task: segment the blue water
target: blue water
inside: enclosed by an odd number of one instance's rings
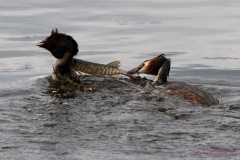
[[[1,130],[0,153],[1,159],[152,159],[195,159],[189,155],[195,147],[205,152],[211,148],[222,151],[240,151],[239,126],[240,88],[240,32],[239,28],[240,4],[237,0],[222,1],[216,0],[207,1],[201,0],[192,1],[188,0],[173,1],[157,0],[149,0],[107,1],[103,0],[39,1],[7,1],[0,0],[0,97],[0,125]],[[173,61],[169,81],[178,80],[197,85],[210,92],[220,100],[221,105],[209,108],[194,106],[178,100],[159,100],[156,95],[143,94],[130,97],[119,95],[103,95],[99,93],[89,94],[76,93],[71,99],[53,97],[48,94],[49,80],[47,76],[51,75],[53,57],[48,51],[38,48],[36,44],[47,37],[53,28],[58,28],[59,32],[71,35],[79,43],[79,52],[76,57],[84,60],[106,64],[116,60],[121,61],[121,69],[129,70],[144,61],[160,54],[164,54]],[[239,159],[239,156],[221,156],[222,159]],[[213,159],[207,155],[202,155],[199,159]],[[145,75],[152,80],[154,77]]]

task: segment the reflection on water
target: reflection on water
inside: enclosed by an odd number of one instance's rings
[[[239,111],[240,107],[239,54],[240,33],[239,28],[239,4],[237,0],[225,1],[191,1],[187,0],[175,1],[152,0],[148,1],[138,1],[134,0],[122,1],[90,1],[86,0],[58,1],[20,1],[11,1],[7,2],[0,0],[0,38],[0,109],[1,159],[139,159],[168,159],[172,158],[181,159],[196,158],[189,156],[194,148],[207,152],[210,148],[220,151],[240,151],[239,142]],[[51,66],[53,58],[49,52],[39,49],[35,45],[47,36],[53,28],[58,28],[62,32],[72,35],[79,44],[79,53],[76,57],[86,60],[106,64],[117,59],[122,62],[122,69],[128,70],[145,60],[163,54],[172,59],[172,67],[169,80],[179,80],[197,85],[218,97],[222,105],[207,108],[193,105],[180,99],[164,97],[160,94],[155,94],[144,91],[139,93],[132,93],[92,92],[68,91],[63,93],[53,86],[50,79],[46,76],[51,74]],[[239,159],[239,155],[235,157],[222,156],[222,159]],[[205,159],[213,159],[207,155],[201,155]],[[146,77],[152,79],[151,75]]]

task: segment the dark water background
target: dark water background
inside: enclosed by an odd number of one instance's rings
[[[142,160],[171,159],[214,159],[209,155],[204,154],[197,157],[190,156],[191,152],[196,148],[206,153],[211,148],[217,151],[235,151],[240,152],[240,115],[240,66],[239,62],[240,40],[240,2],[236,0],[213,0],[209,1],[199,0],[194,1],[186,0],[173,1],[159,0],[141,0],[107,1],[103,0],[37,1],[7,1],[0,0],[0,133],[0,159],[7,159],[116,159]],[[79,43],[79,52],[77,58],[100,63],[106,63],[116,60],[123,62],[121,68],[127,70],[134,67],[143,61],[163,53],[172,60],[172,67],[169,81],[178,80],[197,85],[215,95],[220,101],[221,105],[207,108],[198,106],[193,106],[189,103],[173,98],[165,99],[156,94],[143,92],[136,94],[117,94],[82,92],[59,94],[52,88],[48,77],[51,73],[51,65],[53,58],[50,53],[35,46],[39,42],[51,33],[52,28],[57,28],[61,32],[71,35]],[[217,159],[240,159],[240,155],[236,156],[222,156]]]

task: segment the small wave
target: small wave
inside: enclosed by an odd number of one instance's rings
[[[238,59],[240,58],[230,57],[205,57],[201,59],[220,59],[224,60],[233,59]]]

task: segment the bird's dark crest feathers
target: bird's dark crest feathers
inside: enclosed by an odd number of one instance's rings
[[[54,33],[58,33],[57,27],[54,32],[54,28],[52,31],[52,36]]]
[[[44,40],[38,44],[36,45],[42,48],[44,48],[51,52],[54,57],[59,59],[63,58],[63,57],[66,52],[70,52],[72,55],[73,56],[77,55],[78,51],[78,45],[76,41],[70,36],[66,34],[58,32],[57,27],[55,30],[53,29],[50,36],[48,37]]]

